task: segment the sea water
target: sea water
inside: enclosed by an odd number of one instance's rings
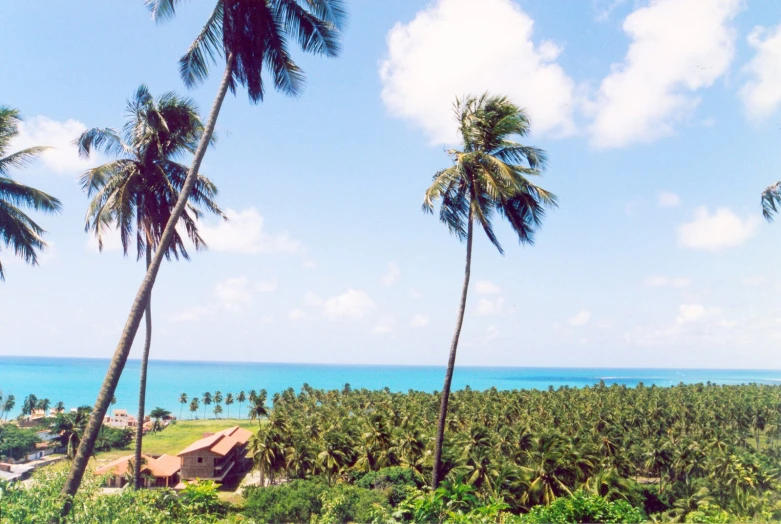
[[[305,382],[315,389],[340,389],[348,382],[352,388],[383,389],[405,392],[411,389],[431,392],[441,390],[445,368],[434,366],[392,366],[172,361],[151,360],[149,364],[146,400],[147,412],[159,405],[178,416],[183,407],[183,418],[189,418],[189,405],[179,405],[179,396],[185,392],[189,398],[202,397],[204,392],[236,393],[243,391],[267,389],[269,397],[292,386],[297,392]],[[453,390],[468,386],[479,391],[493,387],[501,390],[516,389],[546,389],[551,386],[585,387],[603,381],[608,385],[621,384],[632,387],[641,382],[647,385],[667,386],[696,383],[736,384],[756,383],[781,385],[781,370],[640,369],[586,368],[456,367],[453,379]],[[17,405],[8,418],[18,415],[25,395],[34,394],[39,399],[48,398],[53,406],[61,400],[68,410],[83,405],[93,405],[109,364],[109,359],[57,358],[0,356],[0,388],[5,396],[14,394]],[[128,360],[115,394],[117,401],[113,409],[127,409],[131,414],[137,410],[140,360]],[[238,404],[231,407],[231,417],[238,415]],[[213,404],[206,409],[211,418]],[[223,417],[227,416],[227,406],[223,405]],[[198,412],[202,418],[204,406]],[[242,407],[246,415],[247,404]]]

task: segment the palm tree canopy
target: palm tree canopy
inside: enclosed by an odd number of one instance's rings
[[[38,251],[44,249],[46,245],[41,237],[45,231],[25,213],[21,211],[20,206],[43,212],[59,212],[61,208],[60,201],[44,192],[16,182],[11,178],[10,171],[15,168],[22,168],[28,165],[47,149],[46,147],[32,147],[12,153],[7,152],[11,142],[19,133],[19,125],[22,120],[18,111],[4,106],[0,106],[0,242],[13,250],[15,254],[31,265],[38,265]],[[0,261],[0,281],[4,280],[4,270]]]
[[[480,225],[501,254],[503,249],[493,231],[492,218],[496,214],[506,218],[522,243],[533,244],[535,232],[540,226],[545,215],[545,208],[557,206],[555,195],[532,183],[528,177],[539,176],[546,166],[546,156],[543,150],[518,143],[510,139],[514,136],[526,137],[530,130],[530,122],[524,110],[515,105],[504,96],[492,96],[486,93],[481,96],[455,100],[454,109],[462,142],[462,150],[448,150],[454,165],[435,174],[432,185],[426,190],[423,208],[425,212],[433,213],[436,201],[441,201],[440,218],[459,239],[465,240],[470,217]]]
[[[189,87],[196,86],[208,77],[210,65],[216,63],[218,57],[230,57],[230,89],[234,94],[237,84],[246,87],[251,103],[262,102],[265,90],[263,79],[264,68],[269,73],[276,89],[288,95],[298,95],[305,81],[303,72],[290,56],[289,40],[297,41],[303,51],[333,57],[340,52],[340,34],[347,17],[345,3],[341,0],[218,0],[212,13],[202,30],[180,61],[180,73],[185,84]],[[163,21],[172,18],[181,0],[145,0],[154,20]]]
[[[104,234],[113,227],[119,231],[124,252],[127,256],[134,227],[137,255],[140,260],[146,249],[157,249],[164,229],[174,207],[188,171],[187,167],[175,161],[181,156],[194,151],[204,130],[194,101],[169,92],[155,99],[145,85],[141,85],[126,106],[127,120],[121,132],[108,128],[93,128],[84,132],[76,141],[81,156],[88,157],[96,149],[116,159],[87,171],[81,178],[82,187],[92,199],[89,206],[85,223],[85,230],[94,232],[102,251]],[[213,200],[218,190],[208,178],[199,174],[181,221],[187,234],[197,250],[206,246],[198,231],[197,221],[202,215],[201,208],[224,217],[222,212]],[[164,255],[189,259],[182,236],[177,230]]]
[[[772,222],[775,214],[777,214],[781,205],[781,182],[777,182],[764,190],[761,196],[761,200],[762,210],[764,218],[770,222]]]

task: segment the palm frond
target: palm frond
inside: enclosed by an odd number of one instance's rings
[[[130,153],[129,147],[123,142],[116,130],[109,128],[91,128],[80,135],[74,142],[78,149],[79,155],[84,158],[89,158],[93,149],[100,151],[109,156],[113,156],[126,155]]]
[[[145,0],[145,4],[150,12],[153,20],[159,23],[166,21],[174,17],[176,13],[176,5],[182,0]]]
[[[768,187],[762,192],[761,201],[763,215],[766,220],[770,222],[774,221],[774,215],[778,213],[778,209],[781,204],[781,182],[778,182]]]
[[[18,206],[23,205],[39,211],[50,212],[59,212],[62,207],[61,202],[57,199],[40,190],[21,184],[7,178],[0,178],[0,199]]]
[[[37,159],[40,154],[50,148],[46,146],[35,146],[19,151],[0,159],[0,176],[6,177],[10,176],[10,169],[15,168],[22,168],[30,164]]]
[[[212,13],[199,34],[179,61],[180,76],[187,87],[191,88],[196,86],[202,82],[208,77],[210,65],[216,63],[217,58],[223,54],[223,38],[224,4],[223,0],[219,0]]]

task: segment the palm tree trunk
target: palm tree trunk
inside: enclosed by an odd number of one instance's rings
[[[432,478],[432,489],[436,489],[441,478],[441,457],[451,384],[459,339],[465,312],[471,268],[471,262],[473,231],[472,211],[470,206],[468,222],[466,254],[465,273],[462,291],[455,332],[452,341],[442,394],[437,430]]]
[[[226,58],[226,68],[192,164],[184,183],[177,202],[162,235],[160,243],[138,291],[92,412],[84,435],[61,493],[62,505],[60,513],[61,518],[65,518],[72,508],[74,496],[80,485],[106,412],[123,370],[164,256],[172,239],[176,225],[184,212],[190,194],[196,181],[201,164],[211,140],[219,113],[230,83],[231,71],[234,60],[233,54]]]
[[[134,479],[134,487],[137,491],[142,486],[141,475],[141,460],[145,403],[145,399],[149,353],[151,345],[152,324],[151,313],[151,290],[150,290],[145,313],[145,342],[141,364],[140,378],[139,401],[135,446]],[[147,272],[151,263],[151,245],[148,241],[146,252],[146,258]]]

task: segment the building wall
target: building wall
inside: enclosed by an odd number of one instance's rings
[[[190,453],[186,455],[182,456],[181,478],[189,480],[197,478],[214,478],[214,470],[215,460],[221,458],[217,455],[205,450]],[[197,462],[199,458],[202,462]]]

